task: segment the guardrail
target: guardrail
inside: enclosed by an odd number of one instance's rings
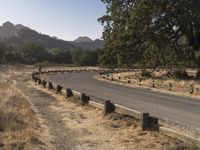
[[[90,105],[97,108],[102,109],[105,115],[110,113],[114,112],[131,116],[139,120],[141,120],[141,126],[142,130],[153,129],[158,129],[158,118],[156,118],[152,116],[150,116],[148,112],[140,112],[114,103],[110,100],[106,100],[99,98],[96,97],[90,94],[86,94],[75,90],[70,88],[71,87],[66,88],[62,87],[64,86],[59,84],[53,83],[51,82],[41,78],[40,75],[44,74],[53,73],[60,73],[69,72],[67,73],[74,72],[81,72],[85,71],[89,72],[93,71],[98,72],[106,72],[107,74],[108,70],[50,70],[48,71],[36,72],[32,74],[32,78],[35,83],[39,83],[37,84],[44,86],[42,87],[47,87],[47,85],[49,90],[55,89],[56,93],[61,93],[61,91],[65,90],[66,98],[73,97],[77,100],[79,100],[82,105]],[[110,71],[108,72],[112,73],[115,71]],[[130,70],[126,70],[127,71],[134,71],[129,69]],[[122,70],[120,70],[124,72],[125,70]]]
[[[80,92],[70,88],[71,87],[64,88],[64,86],[47,80],[42,78],[40,75],[45,74],[57,73],[61,73],[68,72],[68,73],[75,72],[81,72],[85,71],[90,72],[92,71],[99,72],[100,75],[104,75],[104,76],[111,73],[118,72],[116,73],[127,71],[125,72],[134,71],[131,69],[128,70],[117,70],[113,71],[107,70],[52,70],[32,73],[32,80],[36,83],[43,86],[44,88],[48,88],[48,90],[54,90],[58,94],[64,91],[66,98],[73,97],[74,97],[75,100],[79,101],[81,105],[89,105],[96,108],[103,110],[104,115],[106,115],[114,112],[133,117],[141,122],[141,129],[144,130],[154,130],[158,131],[169,134],[168,133],[184,137],[193,142],[200,144],[200,139],[194,138],[185,134],[178,132],[177,131],[159,124],[159,119],[156,117],[152,116],[147,112],[140,112],[136,110],[131,109],[118,104],[113,103],[111,100],[106,100],[99,97],[96,97],[91,94],[88,94]]]

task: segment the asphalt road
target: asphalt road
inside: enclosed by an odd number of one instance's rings
[[[64,87],[67,87],[87,94],[87,93],[106,100],[110,100],[115,103],[143,112],[148,112],[153,115],[158,117],[163,120],[166,120],[173,123],[178,124],[184,125],[184,127],[196,129],[200,132],[200,99],[195,99],[187,97],[176,96],[152,91],[143,89],[132,88],[124,86],[112,84],[102,81],[97,80],[93,78],[97,73],[88,73],[84,72],[82,73],[70,73],[58,74],[49,76],[49,80],[53,82],[58,83]]]

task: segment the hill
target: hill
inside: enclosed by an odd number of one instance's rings
[[[20,24],[16,25],[10,22],[7,22],[0,26],[0,42],[3,42],[8,45],[15,47],[21,47],[29,43],[36,43],[42,45],[48,49],[57,48],[64,50],[81,49],[95,49],[100,48],[104,45],[103,44],[101,40],[96,40],[94,41],[87,37],[81,37],[74,41],[73,42],[67,41],[62,40],[55,37],[51,37],[48,35],[42,34],[25,26]]]
[[[104,43],[104,41],[99,39],[94,40],[94,41],[88,37],[86,36],[82,37],[80,37],[72,42],[73,44],[79,47],[81,47],[85,49],[95,49],[102,48]]]
[[[82,37],[80,37],[73,41],[73,42],[78,43],[92,42],[93,42],[93,40],[86,36]]]
[[[77,48],[76,46],[69,42],[55,38],[56,37],[51,37],[47,35],[39,33],[29,28],[19,24],[20,25],[15,25],[9,22],[5,22],[0,28],[0,40],[8,45],[10,45],[14,47],[20,47],[25,45],[29,43],[36,43],[40,44],[49,49],[54,48],[59,48],[65,50],[67,50]]]

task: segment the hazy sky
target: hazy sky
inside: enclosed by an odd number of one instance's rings
[[[59,38],[66,40],[73,40],[80,36],[88,36],[93,39],[101,37],[103,29],[101,25],[96,19],[100,17],[105,13],[105,5],[99,0],[0,0],[0,25],[5,22],[9,21],[15,24],[22,24],[38,31],[39,32],[53,36],[57,36]]]

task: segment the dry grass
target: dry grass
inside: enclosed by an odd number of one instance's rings
[[[75,132],[77,147],[77,149],[87,149],[100,150],[98,149],[107,150],[111,149],[124,150],[177,150],[194,150],[198,148],[192,145],[192,143],[187,142],[184,140],[180,140],[176,137],[171,137],[158,132],[152,131],[143,131],[141,130],[139,121],[131,117],[118,114],[114,113],[106,116],[104,116],[101,110],[88,106],[83,107],[76,101],[72,98],[67,100],[64,95],[58,95],[53,92],[33,84],[32,85],[36,88],[45,92],[57,99],[56,103],[49,108],[58,113],[60,117],[62,117],[66,127]]]
[[[175,94],[173,95],[189,96],[193,97],[200,98],[200,82],[195,80],[185,80],[171,79],[166,76],[167,72],[162,70],[163,71],[157,72],[155,72],[152,74],[153,78],[143,78],[140,83],[139,80],[140,79],[142,78],[141,73],[140,71],[134,72],[130,72],[113,74],[112,77],[117,80],[123,82],[113,82],[116,83],[126,85],[132,87],[136,87],[150,89],[154,91],[158,91],[166,93]],[[191,95],[191,84],[193,87],[193,92]],[[154,80],[155,87],[153,88],[152,86]],[[128,79],[131,83],[129,85],[128,83]],[[170,86],[170,82],[172,86],[171,88]],[[120,76],[120,80],[119,78]]]
[[[36,131],[37,119],[36,121],[35,115],[32,109],[30,104],[25,96],[15,87],[15,83],[11,80],[11,76],[1,73],[0,76],[0,149],[38,149],[38,145],[41,145],[42,143],[39,139],[37,135],[35,129]]]

